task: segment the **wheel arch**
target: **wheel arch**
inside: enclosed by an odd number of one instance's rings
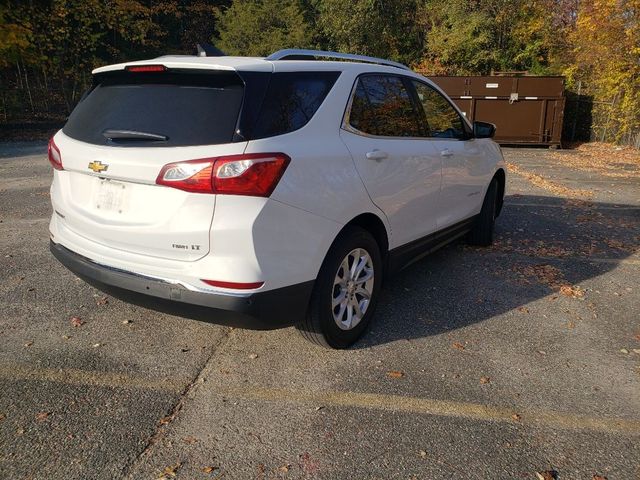
[[[380,248],[380,252],[383,258],[386,258],[389,248],[389,240],[386,227],[382,220],[376,215],[372,213],[364,213],[357,216],[347,223],[343,229],[350,226],[356,226],[365,229],[374,237]]]

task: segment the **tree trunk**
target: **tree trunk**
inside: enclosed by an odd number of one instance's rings
[[[35,108],[29,83],[28,78],[27,69],[25,65],[23,59],[22,64],[23,62],[23,67],[25,83],[28,95],[31,108],[32,112],[32,114],[35,114]]]

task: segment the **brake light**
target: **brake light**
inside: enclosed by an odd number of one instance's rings
[[[125,70],[129,72],[136,72],[140,73],[145,72],[163,72],[168,69],[163,65],[133,65],[125,67]]]
[[[163,166],[156,180],[157,184],[171,187],[195,193],[207,193],[267,197],[271,195],[290,161],[289,157],[282,153],[256,153],[227,156],[173,163]]]
[[[203,282],[209,285],[218,287],[234,289],[256,289],[262,286],[265,282],[259,282],[243,283],[222,281],[212,280],[208,280],[202,279],[202,283]]]
[[[54,169],[59,170],[63,170],[62,160],[61,156],[60,151],[56,145],[52,137],[49,141],[48,146],[48,157],[49,161]]]

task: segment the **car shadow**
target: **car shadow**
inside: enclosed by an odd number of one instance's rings
[[[444,333],[492,318],[551,295],[575,297],[579,298],[585,294],[579,284],[615,269],[620,262],[640,251],[640,206],[603,203],[530,195],[514,195],[505,197],[505,207],[497,221],[494,246],[486,248],[468,246],[462,240],[454,243],[408,267],[385,282],[371,329],[353,348],[367,348],[400,340],[408,340]]]

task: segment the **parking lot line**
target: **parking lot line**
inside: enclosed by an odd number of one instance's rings
[[[156,391],[181,392],[188,383],[188,379],[181,381],[177,379],[155,379],[142,376],[111,372],[92,371],[69,368],[62,368],[58,369],[37,367],[19,364],[0,364],[0,378],[6,380],[44,381],[83,386],[93,386],[115,388],[142,389]]]
[[[552,208],[561,208],[559,209],[576,208],[567,205],[566,203],[551,204],[547,203],[539,203],[519,202],[505,201],[505,206],[529,207]],[[640,210],[640,206],[629,206],[631,205],[617,206],[612,205],[610,206],[597,205],[589,208],[598,211],[598,210],[621,211],[636,211]]]
[[[462,402],[440,400],[418,397],[369,393],[351,392],[298,390],[254,387],[222,387],[215,390],[216,394],[237,399],[271,401],[301,404],[317,407],[347,407],[382,410],[407,413],[463,418],[475,420],[505,422],[513,424],[534,425],[566,429],[591,430],[608,433],[636,435],[640,434],[640,420],[605,417],[592,417],[576,414],[537,410],[517,410],[513,408]]]
[[[535,259],[547,261],[566,261],[573,262],[596,263],[603,264],[626,265],[633,265],[635,266],[640,265],[640,258],[607,258],[572,256],[557,257],[549,256],[535,256]],[[526,257],[530,257],[530,255],[519,254]],[[515,252],[509,252],[512,254]],[[515,255],[518,255],[516,251]]]
[[[396,412],[462,418],[483,421],[489,421],[567,429],[590,430],[608,433],[636,435],[640,434],[640,420],[605,417],[593,417],[577,414],[539,410],[520,409],[474,403],[431,399],[422,397],[343,391],[324,391],[282,389],[278,388],[215,386],[212,392],[218,396],[257,401],[273,401],[322,407],[354,408],[382,410]],[[64,368],[58,369],[37,367],[21,364],[1,364],[0,369],[0,379],[11,380],[54,382],[78,386],[91,386],[115,388],[138,389],[180,393],[189,380],[180,381],[176,379],[153,379],[138,375]]]

